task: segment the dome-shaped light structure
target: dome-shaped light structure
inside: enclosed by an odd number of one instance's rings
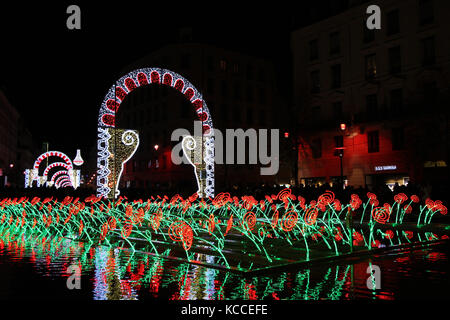
[[[84,161],[81,156],[80,151],[80,149],[77,149],[76,157],[74,158],[73,163],[74,164],[77,166],[81,166],[84,162]]]

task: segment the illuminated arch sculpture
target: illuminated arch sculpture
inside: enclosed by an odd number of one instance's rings
[[[152,84],[168,85],[182,93],[191,103],[194,107],[203,127],[200,139],[201,147],[196,146],[195,153],[201,153],[201,161],[191,162],[195,169],[199,197],[214,197],[214,135],[211,115],[201,94],[190,82],[180,75],[170,70],[158,68],[145,68],[135,70],[122,77],[110,88],[103,101],[100,110],[98,120],[97,195],[109,198],[117,197],[120,193],[118,187],[124,163],[132,157],[138,147],[139,141],[137,130],[115,129],[115,115],[121,103],[130,92],[141,86]],[[186,157],[191,158],[199,158],[193,155],[194,149],[182,147]],[[198,141],[199,136],[191,139]],[[187,150],[192,154],[186,154]]]
[[[62,167],[66,170],[66,174],[69,180],[71,186],[72,186],[76,189],[80,184],[80,170],[74,169],[73,164],[70,158],[65,154],[61,152],[57,151],[49,151],[40,155],[35,161],[32,169],[26,169],[24,173],[25,173],[25,188],[32,187],[35,180],[38,187],[46,185],[52,185],[54,181],[51,179],[49,184],[47,175],[51,169],[58,167]],[[55,162],[50,164],[45,168],[42,176],[39,176],[39,168],[43,161],[50,157],[58,157],[63,160],[60,162]]]
[[[67,184],[71,185],[70,178],[71,177],[65,176],[62,176],[58,177],[55,181],[55,186],[58,188],[62,186],[63,185],[65,186]]]
[[[59,186],[55,184],[56,180],[56,178],[62,175],[68,177],[70,181],[70,177],[68,171],[69,170],[61,170],[56,172],[51,176],[50,181],[49,181],[46,183],[50,186],[54,186],[58,188],[59,188]],[[72,185],[71,182],[70,185]]]

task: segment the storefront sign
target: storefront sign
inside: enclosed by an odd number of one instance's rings
[[[397,169],[396,165],[390,165],[386,166],[375,166],[375,171],[382,171],[391,170],[395,170]]]
[[[442,161],[427,161],[424,163],[424,167],[446,167],[447,165],[445,161],[441,160]]]

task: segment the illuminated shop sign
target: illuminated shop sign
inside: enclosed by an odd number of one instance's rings
[[[427,161],[424,163],[424,167],[446,167],[447,165],[445,161],[441,160],[439,161]]]
[[[386,166],[375,166],[375,171],[382,171],[391,170],[395,170],[397,169],[396,165],[390,165]]]

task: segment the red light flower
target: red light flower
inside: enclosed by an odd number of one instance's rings
[[[256,224],[256,216],[253,212],[249,211],[244,215],[243,220],[243,228],[247,230],[253,230]]]
[[[311,225],[315,224],[318,214],[318,209],[314,207],[310,207],[305,213],[304,217],[304,221],[307,225]]]
[[[394,234],[392,230],[387,230],[385,233],[385,238],[388,239],[392,239],[394,236]]]
[[[319,196],[318,201],[319,204],[323,204],[325,206],[332,203],[334,200],[335,196],[333,192],[328,190],[325,193]]]
[[[339,200],[337,199],[335,199],[333,203],[333,207],[336,211],[340,211],[342,210],[342,206]]]
[[[367,196],[370,200],[374,200],[378,198],[377,197],[374,193],[369,192],[368,191]]]
[[[411,239],[414,235],[415,234],[411,231],[403,231],[404,235],[409,239]]]
[[[298,220],[298,216],[296,212],[295,211],[291,211],[284,214],[281,221],[281,228],[285,231],[287,232],[292,230],[296,225]]]
[[[229,219],[227,223],[227,227],[225,232],[224,235],[224,236],[231,230],[233,223],[233,214],[232,214]]]
[[[353,210],[355,210],[359,208],[361,206],[362,202],[362,201],[357,194],[352,194],[351,197],[350,205]]]
[[[271,224],[272,228],[276,228],[276,227],[278,223],[279,215],[278,211],[276,211],[272,218]]]
[[[282,190],[278,193],[277,198],[282,201],[288,200],[286,199],[289,197],[290,197],[292,191],[290,190],[292,189],[286,188]]]
[[[405,210],[405,213],[410,214],[412,211],[412,207],[409,205],[405,205],[403,209]]]
[[[404,193],[400,193],[394,196],[394,201],[398,203],[399,204],[401,204],[407,200],[408,198]]]

